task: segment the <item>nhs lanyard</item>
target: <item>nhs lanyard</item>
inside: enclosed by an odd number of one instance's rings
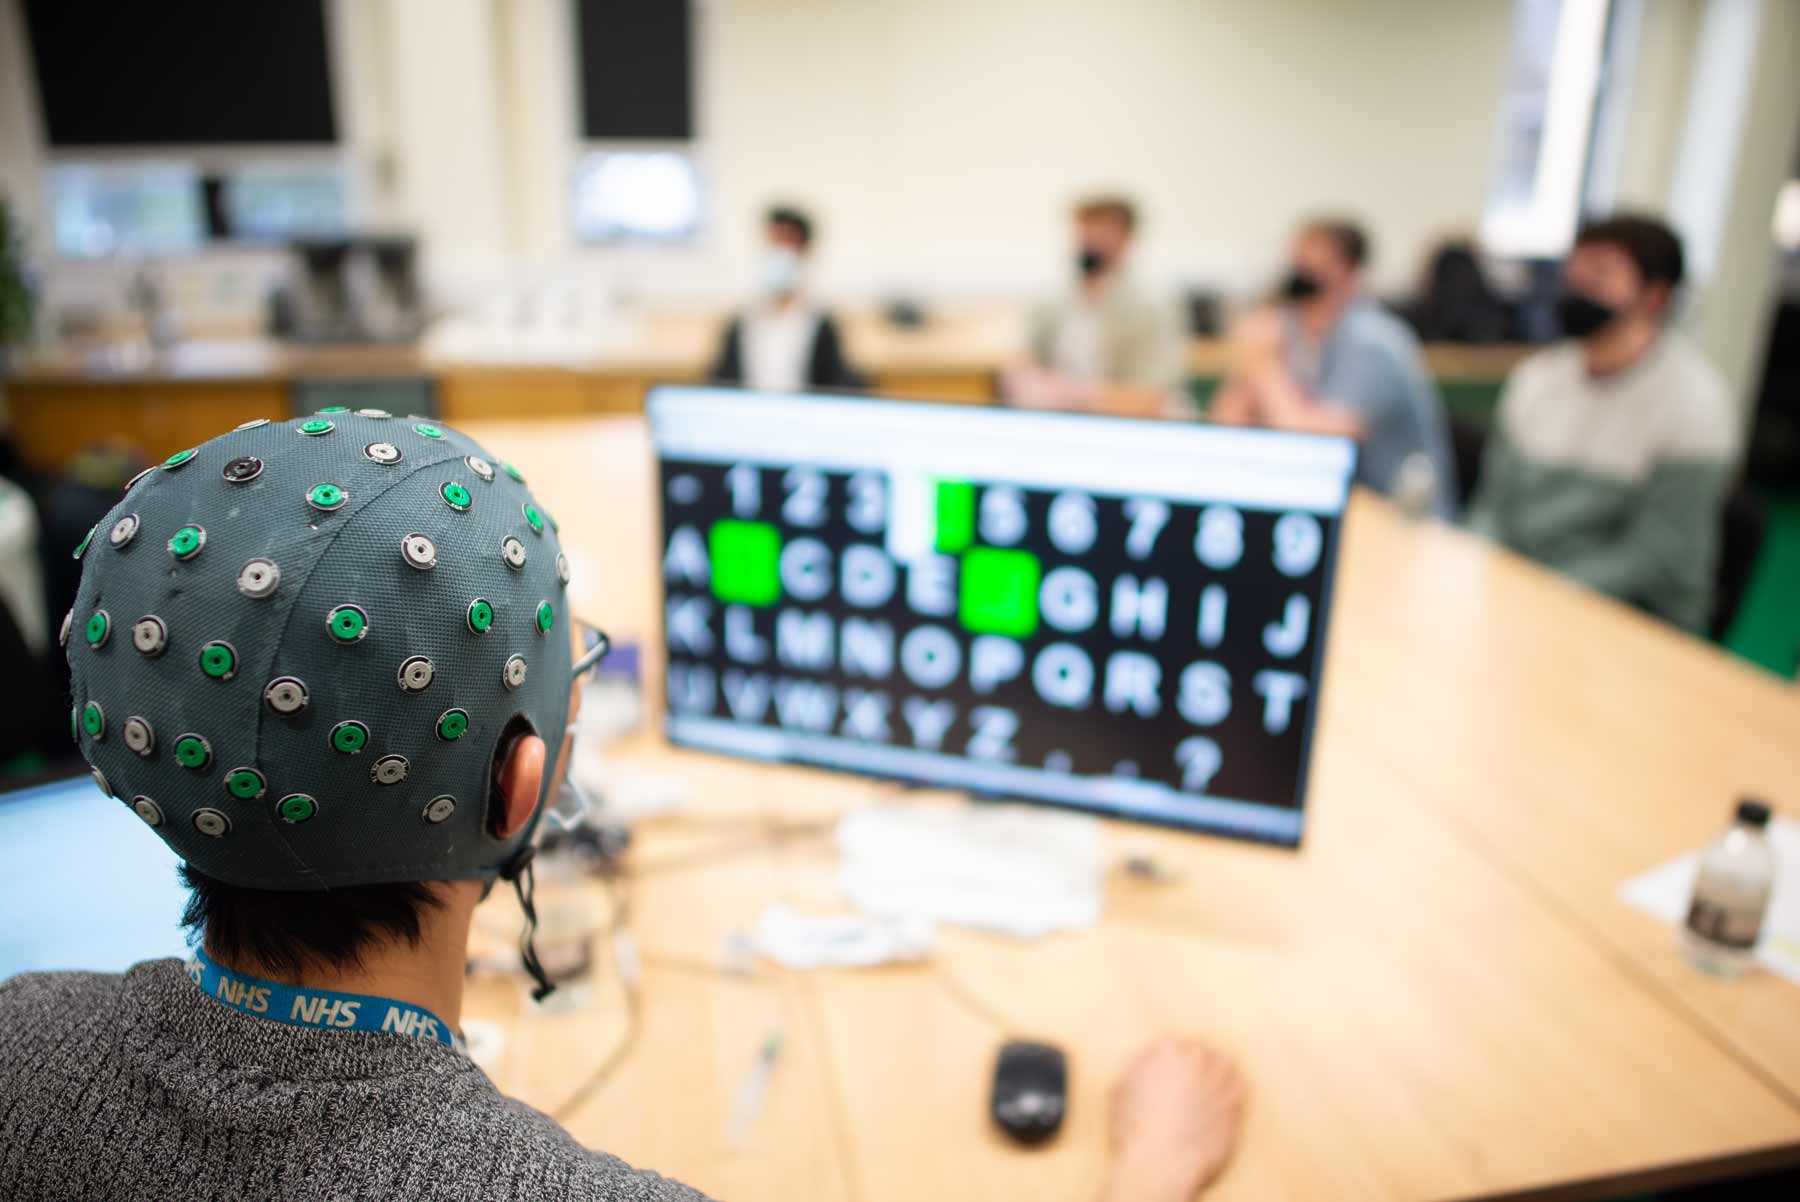
[[[448,1025],[425,1009],[382,997],[296,987],[236,973],[212,961],[201,949],[196,949],[185,964],[188,975],[207,996],[239,1012],[290,1025],[331,1030],[386,1032],[431,1039],[461,1050],[461,1041]]]

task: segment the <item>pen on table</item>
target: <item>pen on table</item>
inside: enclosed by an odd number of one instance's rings
[[[727,1146],[737,1148],[743,1146],[748,1129],[761,1112],[766,1093],[782,1048],[784,1038],[782,1030],[778,1026],[765,1037],[755,1062],[739,1090],[732,1118],[726,1133]]]

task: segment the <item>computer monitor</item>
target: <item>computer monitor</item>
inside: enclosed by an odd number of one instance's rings
[[[178,880],[179,859],[127,806],[102,794],[89,776],[0,795],[0,915],[0,980],[25,971],[68,970],[119,971],[141,960],[187,954],[179,922],[189,893]]]
[[[1350,440],[1166,422],[694,387],[659,387],[647,404],[660,473],[668,737],[677,744],[766,760],[812,764],[1294,845],[1300,841],[1311,732],[1316,715],[1337,535],[1355,464]]]

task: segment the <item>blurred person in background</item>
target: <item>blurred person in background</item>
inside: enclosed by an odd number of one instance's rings
[[[1003,390],[1008,402],[1024,407],[1091,411],[1144,416],[1162,416],[1183,411],[1181,348],[1173,307],[1156,302],[1130,275],[1130,252],[1139,218],[1131,201],[1116,196],[1097,196],[1079,203],[1074,211],[1076,280],[1068,293],[1040,308],[1032,318],[1029,361],[1007,372]]]
[[[1506,382],[1469,513],[1470,528],[1593,587],[1691,630],[1701,630],[1710,614],[1723,507],[1732,472],[1737,425],[1723,379],[1687,338],[1666,328],[1685,267],[1680,238],[1660,219],[1621,214],[1583,227],[1566,262],[1559,316],[1565,340],[1520,362]]]
[[[1510,305],[1490,283],[1473,243],[1459,237],[1440,243],[1429,256],[1416,298],[1401,311],[1422,341],[1482,344],[1502,341],[1512,335],[1514,324]]]
[[[1418,340],[1404,322],[1364,293],[1361,274],[1370,254],[1367,234],[1352,220],[1332,217],[1308,220],[1293,240],[1290,266],[1276,305],[1250,314],[1234,329],[1234,368],[1213,398],[1209,416],[1222,423],[1349,436],[1360,442],[1358,480],[1386,494],[1400,495],[1443,518],[1453,517],[1456,493],[1454,464],[1443,403],[1424,366]]]
[[[759,266],[759,296],[746,310],[734,318],[727,329],[710,377],[719,382],[772,391],[799,391],[811,388],[856,389],[863,386],[862,377],[846,362],[837,325],[808,295],[806,278],[814,234],[812,218],[797,208],[779,206],[769,209],[765,219],[765,246]]]

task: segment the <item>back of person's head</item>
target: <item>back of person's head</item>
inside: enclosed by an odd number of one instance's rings
[[[1363,226],[1354,219],[1339,215],[1321,215],[1310,218],[1303,223],[1300,230],[1302,238],[1315,238],[1331,246],[1344,266],[1351,272],[1359,271],[1366,265],[1372,254],[1371,241]]]
[[[1279,297],[1301,306],[1320,304],[1341,304],[1354,293],[1361,268],[1369,256],[1369,240],[1359,224],[1345,217],[1317,216],[1302,222],[1294,236],[1287,275],[1278,286]]]
[[[765,214],[765,225],[778,239],[798,252],[805,253],[810,247],[814,234],[814,223],[809,214],[797,207],[783,204],[770,207]]]
[[[1610,246],[1622,251],[1634,264],[1643,285],[1662,285],[1671,293],[1681,285],[1685,275],[1685,256],[1680,238],[1668,224],[1654,216],[1632,213],[1619,213],[1585,223],[1575,236],[1574,247]]]
[[[1075,260],[1076,270],[1083,279],[1090,282],[1103,280],[1115,275],[1125,258],[1138,223],[1138,212],[1131,201],[1117,194],[1095,194],[1078,201],[1074,207],[1078,243]]]
[[[1135,233],[1139,220],[1138,210],[1133,201],[1123,195],[1112,193],[1098,193],[1083,198],[1074,205],[1074,217],[1079,224],[1108,223],[1114,225],[1125,237]]]
[[[1509,320],[1505,304],[1489,282],[1473,244],[1462,237],[1440,243],[1430,255],[1418,296],[1405,312],[1421,338],[1473,342],[1495,341],[1506,334]]]
[[[179,855],[193,891],[187,917],[217,953],[291,974],[306,965],[349,966],[379,941],[415,941],[434,896],[426,882],[515,878],[529,862],[532,833],[552,780],[544,771],[528,821],[501,817],[501,770],[527,736],[537,735],[554,763],[571,704],[568,570],[551,517],[536,505],[520,474],[460,434],[418,419],[329,408],[307,419],[251,422],[143,473],[77,549],[83,578],[63,634],[71,671],[72,731],[102,790],[125,804]]]

